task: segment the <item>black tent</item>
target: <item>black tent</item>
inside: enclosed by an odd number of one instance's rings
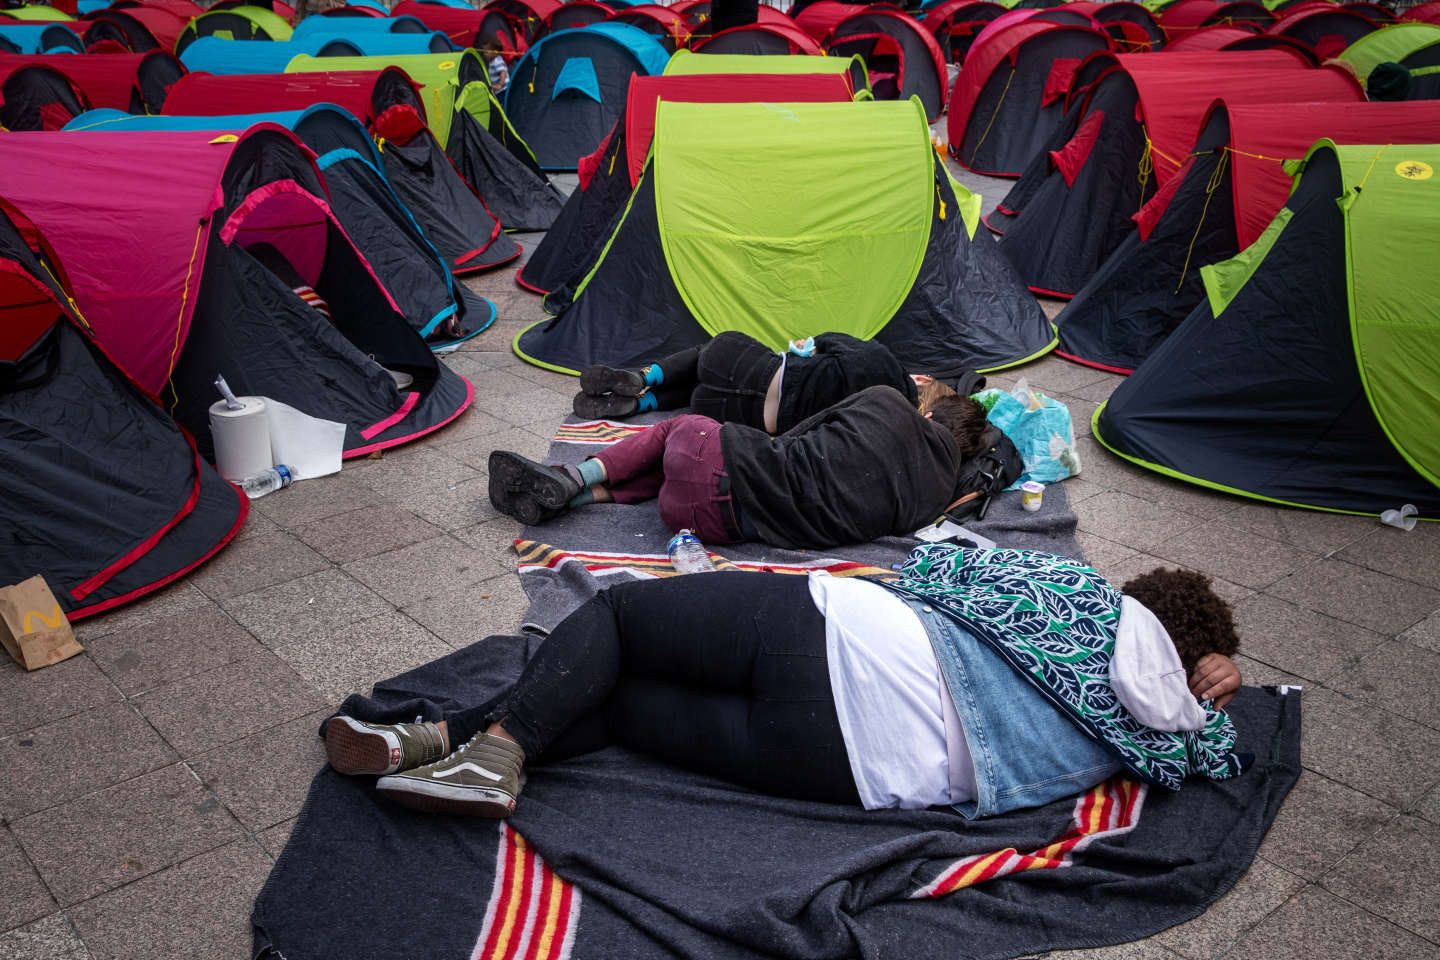
[[[918,21],[899,11],[876,6],[855,14],[838,23],[826,41],[827,54],[837,56],[860,56],[866,64],[873,93],[877,99],[904,99],[913,96],[919,97],[931,122],[937,121],[945,105],[947,93],[947,73],[941,49],[935,39]]]
[[[0,126],[13,131],[32,131],[59,128],[86,109],[85,96],[66,75],[47,64],[7,63],[0,62]]]
[[[29,248],[4,209],[0,207],[0,490],[0,583],[12,584],[41,574],[72,621],[131,601],[180,577],[220,550],[238,531],[247,515],[248,501],[198,456],[192,441],[158,405],[120,371],[90,337],[57,280],[64,272],[52,255],[39,256]]]
[[[972,239],[978,223],[978,198],[956,185],[929,146],[929,127],[916,101],[864,103],[789,103],[779,112],[768,104],[660,102],[649,162],[601,256],[567,301],[553,294],[546,303],[559,314],[520,333],[515,352],[536,364],[571,373],[594,363],[632,365],[705,340],[723,330],[736,328],[778,347],[789,338],[836,330],[883,342],[913,371],[938,373],[962,369],[996,369],[1025,362],[1052,349],[1053,329],[988,238]],[[850,161],[857,150],[889,174],[878,179]],[[798,195],[792,185],[808,177],[815,189]],[[752,171],[764,167],[767,180],[757,183]]]
[[[1293,192],[1262,238],[1233,260],[1206,269],[1207,298],[1095,414],[1094,437],[1116,453],[1144,467],[1220,490],[1299,506],[1374,514],[1411,502],[1427,518],[1440,514],[1440,431],[1435,423],[1440,406],[1440,336],[1436,336],[1436,273],[1415,269],[1414,252],[1435,233],[1440,207],[1433,171],[1440,162],[1436,146],[1337,146],[1322,140],[1307,157]]]
[[[514,67],[505,95],[505,111],[520,134],[533,149],[542,170],[575,170],[580,158],[593,152],[620,116],[631,75],[654,75],[662,72],[670,56],[658,39],[639,28],[623,23],[605,22],[578,29],[549,34],[536,43]]]
[[[947,125],[949,150],[961,165],[977,173],[1009,177],[1017,176],[1064,122],[1063,98],[1068,86],[1069,72],[1079,60],[1112,47],[1111,38],[1097,30],[1032,18],[1002,26],[971,45],[951,93]]]

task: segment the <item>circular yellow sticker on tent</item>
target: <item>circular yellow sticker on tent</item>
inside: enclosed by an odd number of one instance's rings
[[[1396,165],[1395,170],[1397,175],[1406,179],[1418,181],[1428,180],[1433,176],[1434,170],[1432,166],[1424,162],[1411,160],[1403,161]]]
[[[438,65],[438,69],[447,70],[455,67],[457,63],[453,60],[443,60]]]

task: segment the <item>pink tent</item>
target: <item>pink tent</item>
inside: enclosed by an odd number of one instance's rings
[[[105,136],[45,132],[5,134],[0,141],[6,196],[51,243],[65,264],[76,300],[100,344],[143,389],[157,397],[210,455],[208,408],[216,397],[211,381],[222,373],[237,393],[274,397],[315,416],[346,424],[345,455],[354,457],[426,434],[456,417],[470,403],[470,384],[438,363],[333,216],[314,156],[284,128],[261,123],[238,137],[210,132],[112,133]],[[315,309],[296,292],[310,287],[328,304],[329,316]]]

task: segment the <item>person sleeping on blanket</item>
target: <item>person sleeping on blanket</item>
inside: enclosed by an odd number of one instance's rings
[[[599,365],[580,371],[580,390],[572,404],[575,415],[584,419],[625,418],[639,413],[688,408],[719,423],[739,422],[772,435],[786,432],[807,418],[871,386],[889,386],[906,395],[911,404],[925,409],[940,394],[954,394],[957,390],[930,375],[911,377],[885,345],[840,333],[825,333],[795,344],[779,355],[747,334],[727,330],[701,346],[689,348],[635,370]],[[970,372],[955,378],[966,394],[985,388],[985,378]]]
[[[968,491],[960,490],[962,464],[980,450],[987,425],[985,409],[975,400],[946,391],[921,412],[909,397],[889,386],[871,386],[810,416],[776,438],[742,422],[721,423],[696,413],[666,419],[574,466],[546,466],[510,451],[496,450],[489,457],[489,499],[496,510],[529,525],[538,524],[590,503],[611,502],[626,504],[658,499],[660,517],[673,530],[689,528],[708,544],[757,541],[780,547],[819,548],[870,541],[886,535],[907,535],[933,521]]]
[[[379,776],[378,792],[399,804],[425,811],[505,818],[514,810],[527,762],[545,764],[615,744],[770,795],[880,809],[950,806],[965,818],[992,816],[1077,794],[1120,772],[1175,790],[1191,775],[1226,780],[1242,771],[1234,727],[1222,709],[1241,686],[1232,613],[1199,573],[1158,569],[1135,578],[1118,591],[1083,562],[1045,553],[936,544],[917,547],[891,581],[760,573],[683,576],[618,584],[594,596],[558,625],[501,700],[455,710],[436,723],[381,725],[337,714],[323,730],[329,765],[342,774]]]

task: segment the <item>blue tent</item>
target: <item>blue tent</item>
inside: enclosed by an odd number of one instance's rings
[[[49,22],[45,23],[20,23],[13,25],[0,25],[0,52],[24,54],[63,53],[84,53],[85,47],[80,37],[69,27],[60,23]]]
[[[670,55],[658,37],[626,23],[603,22],[580,28],[557,31],[542,38],[511,68],[511,81],[505,92],[504,110],[521,137],[530,145],[543,169],[575,170],[580,158],[593,152],[623,113],[631,76],[663,74]]]
[[[401,56],[453,52],[459,49],[444,33],[433,32],[425,34],[408,33],[398,34],[366,34],[355,36],[316,36],[327,41],[314,55],[321,57],[340,56]]]
[[[335,216],[400,307],[402,313],[434,349],[445,349],[476,335],[495,322],[495,304],[456,283],[447,263],[389,184],[380,155],[368,131],[351,113],[331,104],[319,104],[301,111],[215,116],[138,116],[111,109],[86,111],[68,123],[63,130],[74,132],[165,130],[243,131],[258,123],[273,123],[291,130],[317,155]],[[446,329],[459,317],[460,335]],[[262,41],[236,45],[267,46]]]
[[[342,17],[310,16],[301,21],[295,28],[291,40],[297,40],[317,35],[353,37],[364,34],[379,34],[430,33],[431,29],[414,16],[385,17]]]
[[[320,49],[338,38],[323,36],[316,36],[300,40],[280,41],[250,41],[232,40],[214,36],[205,36],[192,41],[179,56],[188,71],[227,75],[281,73],[294,57],[301,54],[317,54]],[[359,47],[344,50],[345,55],[359,55]],[[338,46],[330,55],[341,55]]]

